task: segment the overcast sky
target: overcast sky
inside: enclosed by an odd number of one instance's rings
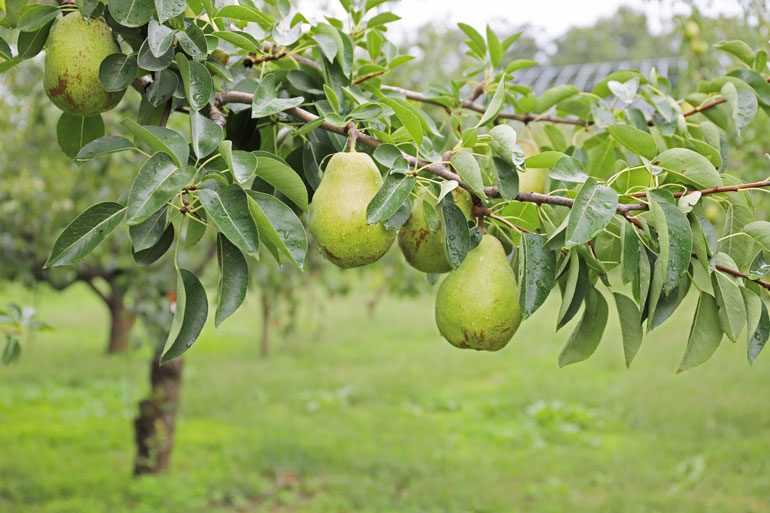
[[[609,15],[621,6],[631,6],[648,13],[654,28],[662,20],[669,20],[674,13],[687,12],[680,2],[662,0],[401,0],[390,9],[403,18],[392,26],[395,33],[411,30],[431,21],[447,23],[453,25],[460,21],[481,29],[486,23],[512,25],[530,24],[544,29],[539,38],[550,39],[559,35],[571,26],[592,24],[596,19]],[[698,0],[699,4],[705,13],[735,13],[739,11],[738,0]],[[317,16],[327,14],[330,7],[338,16],[341,11],[337,0],[325,2],[315,0],[305,0],[300,2],[303,13],[310,13]]]

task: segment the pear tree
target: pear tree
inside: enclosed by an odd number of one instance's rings
[[[708,361],[723,338],[745,340],[748,362],[753,362],[770,336],[766,253],[770,250],[770,222],[756,217],[753,195],[768,188],[770,181],[745,182],[729,164],[726,134],[739,134],[770,109],[767,51],[736,39],[716,46],[734,60],[729,72],[700,82],[692,93],[676,96],[668,79],[657,71],[621,70],[603,78],[588,92],[564,83],[538,94],[516,79],[534,61],[507,59],[521,34],[503,35],[461,24],[470,66],[462,75],[416,92],[389,81],[389,74],[410,61],[389,38],[389,27],[398,21],[385,0],[339,0],[347,15],[311,21],[286,0],[244,1],[228,5],[207,0],[167,1],[112,0],[33,4],[22,0],[7,0],[2,24],[16,35],[15,45],[0,40],[0,70],[15,67],[45,51],[44,89],[63,112],[56,131],[63,150],[77,161],[106,158],[113,153],[132,152],[143,158],[126,193],[83,210],[54,241],[46,267],[67,266],[85,258],[119,226],[127,225],[153,255],[172,254],[177,277],[177,305],[161,361],[167,362],[190,350],[210,316],[218,326],[241,306],[252,270],[266,257],[302,270],[308,251],[320,251],[331,264],[345,268],[373,264],[397,241],[408,262],[437,282],[436,317],[439,332],[455,347],[499,351],[553,293],[562,303],[552,313],[556,330],[579,318],[557,360],[561,366],[587,360],[601,342],[611,310],[619,316],[627,366],[641,348],[645,333],[661,326],[679,306],[695,304],[689,338],[682,341],[681,371]],[[197,273],[184,267],[187,254],[204,250],[197,244],[208,230],[217,236],[218,290],[206,291]],[[131,87],[141,94],[130,115],[114,126],[101,118]],[[547,144],[534,145],[530,134],[536,130],[546,136]],[[705,215],[714,205],[722,216]],[[209,295],[214,295],[214,311],[209,313]]]

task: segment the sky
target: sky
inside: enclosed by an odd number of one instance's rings
[[[550,40],[566,31],[569,27],[590,25],[599,18],[610,15],[621,6],[630,6],[648,13],[653,30],[663,21],[670,19],[675,13],[686,13],[689,9],[681,3],[668,0],[401,0],[390,9],[403,18],[392,26],[395,35],[409,31],[432,21],[440,21],[452,25],[463,22],[482,29],[489,22],[493,27],[503,21],[506,25],[513,26],[528,24],[540,28],[538,39]],[[695,0],[705,14],[727,13],[732,14],[739,12],[738,0]],[[328,13],[328,9],[333,9],[336,16],[342,12],[336,0],[325,2],[314,0],[300,2],[302,13],[318,16]]]

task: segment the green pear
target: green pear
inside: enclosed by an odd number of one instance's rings
[[[92,116],[111,109],[117,105],[125,91],[115,92],[106,91],[102,86],[99,77],[100,64],[107,56],[121,51],[105,21],[100,18],[85,20],[79,13],[75,12],[66,16],[55,24],[49,36],[45,58],[44,87],[51,101],[63,111],[80,116]]]
[[[519,327],[522,317],[520,306],[518,301],[519,289],[514,278],[514,274],[502,245],[498,239],[490,235],[484,235],[479,245],[468,253],[466,258],[458,268],[450,273],[441,285],[437,293],[435,308],[436,324],[441,334],[453,345],[459,348],[493,351],[503,348],[510,340]]]
[[[329,161],[319,186],[314,195],[310,209],[310,231],[323,254],[332,262],[343,269],[361,266],[374,262],[384,255],[391,246],[396,236],[395,230],[388,230],[380,223],[369,225],[367,221],[366,210],[369,203],[384,182],[379,171],[371,157],[366,153],[349,152],[334,154]]]
[[[398,240],[399,246],[408,263],[417,270],[428,273],[442,273],[449,272],[451,268],[446,255],[445,246],[446,231],[443,216],[438,212],[439,225],[437,230],[431,233],[425,218],[425,202],[436,207],[436,198],[432,196],[427,188],[423,188],[418,193],[413,205],[410,216],[405,224],[399,229]],[[452,193],[454,201],[468,218],[470,218],[472,202],[469,193],[462,189],[455,189]]]
[[[524,173],[519,173],[519,192],[532,192],[545,194],[549,180],[548,169],[527,168]],[[524,139],[516,142],[523,149],[526,158],[540,152],[536,143],[530,140]]]

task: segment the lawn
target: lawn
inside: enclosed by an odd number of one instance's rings
[[[556,357],[571,328],[554,334],[555,302],[547,304],[524,324],[512,343],[500,353],[486,354],[457,350],[441,339],[433,324],[432,297],[386,298],[372,316],[366,310],[364,291],[330,301],[322,322],[274,344],[270,359],[258,358],[258,305],[252,302],[217,331],[209,328],[186,357],[185,382],[172,467],[166,476],[134,479],[129,475],[133,454],[131,423],[139,399],[146,393],[147,347],[114,357],[103,356],[106,317],[101,307],[81,288],[60,295],[40,292],[36,299],[43,318],[57,329],[37,337],[16,364],[0,370],[0,511],[17,513],[308,512],[624,512],[770,512],[770,359],[763,354],[752,369],[745,361],[745,345],[724,341],[710,363],[681,375],[675,375],[691,319],[678,314],[647,339],[630,371],[624,368],[615,318],[595,356],[585,363],[559,370]],[[12,288],[0,297],[29,300],[29,295]]]

